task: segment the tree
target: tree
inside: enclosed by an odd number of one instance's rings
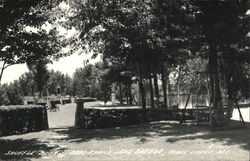
[[[19,85],[18,81],[13,82],[15,83],[10,83],[9,85],[5,84],[0,87],[0,105],[18,105],[23,104],[23,99],[21,91]]]
[[[2,85],[0,88],[0,105],[9,105],[10,104],[10,100],[8,99],[7,90],[6,91],[7,86],[6,88],[7,85]]]
[[[30,72],[27,72],[21,75],[18,80],[19,86],[23,96],[34,96],[35,92],[35,82],[34,75],[33,73],[29,71]]]
[[[160,73],[162,77],[163,86],[164,104],[165,108],[167,103],[165,77],[169,72],[168,67],[182,67],[186,68],[186,61],[196,56],[209,60],[208,66],[211,97],[213,101],[212,105],[217,111],[221,107],[220,86],[222,73],[220,64],[221,56],[226,53],[226,49],[236,45],[240,51],[248,46],[236,43],[243,38],[248,31],[246,22],[250,22],[243,16],[247,8],[246,1],[233,2],[229,1],[198,1],[192,2],[184,0],[169,0],[171,1],[155,0],[139,1],[135,0],[123,1],[86,1],[74,1],[73,5],[76,9],[75,15],[75,19],[81,23],[75,24],[81,32],[80,38],[87,43],[89,48],[97,53],[102,53],[104,58],[110,60],[118,60],[123,63],[131,66],[132,71],[136,71],[135,75],[137,76],[141,92],[142,104],[143,109],[146,109],[146,105],[144,83],[145,78],[152,74],[155,76]],[[155,68],[150,67],[148,71],[148,66],[151,66],[151,61]],[[204,48],[209,50],[203,52]],[[154,88],[157,89],[156,83]]]
[[[193,8],[183,0],[175,1],[172,0],[167,2],[154,0],[142,1],[130,1],[116,1],[112,2],[106,1],[92,2],[94,1],[86,1],[83,3],[76,1],[72,4],[80,12],[76,14],[77,20],[83,22],[77,26],[81,32],[81,38],[86,42],[88,42],[88,46],[97,53],[102,53],[104,57],[112,60],[115,58],[129,66],[133,67],[131,71],[136,71],[135,75],[137,76],[139,84],[143,110],[146,108],[146,104],[144,84],[144,79],[153,72],[154,79],[159,72],[160,66],[163,79],[165,76],[163,67],[167,60],[170,64],[169,58],[174,57],[174,53],[178,50],[179,55],[183,55],[183,51],[184,45],[188,42],[186,37],[192,35],[192,33],[188,34],[191,28],[184,24],[192,22]],[[157,100],[159,100],[158,87],[156,78],[154,83]],[[164,83],[164,105],[166,108],[166,91],[164,78]],[[155,68],[151,67],[151,72],[145,69],[152,63]],[[174,43],[174,47],[169,52],[168,48]],[[158,26],[164,26],[161,28]]]
[[[70,54],[62,52],[62,48],[68,45],[72,41],[66,41],[70,39],[63,38],[63,36],[59,35],[57,27],[59,26],[54,24],[58,21],[58,17],[54,16],[59,13],[60,10],[56,6],[59,4],[60,0],[56,1],[46,1],[42,0],[34,1],[23,1],[13,2],[7,0],[4,7],[0,9],[1,17],[3,20],[0,26],[0,34],[2,38],[0,41],[0,64],[1,62],[0,82],[5,69],[11,65],[34,61],[39,59],[52,58],[57,58]],[[52,26],[52,28],[43,29],[46,23]]]
[[[73,90],[72,87],[72,82],[73,84],[72,80],[73,81],[71,77],[67,74],[65,74],[64,77],[64,88],[63,92],[67,95],[72,95]]]
[[[90,96],[90,85],[92,82],[91,76],[93,67],[94,66],[90,64],[88,65],[87,65],[83,68],[78,68],[73,75],[73,91],[74,95],[81,96],[85,97]]]
[[[244,45],[240,43],[243,38],[245,41],[246,34],[249,32],[247,20],[249,23],[249,19],[244,15],[249,7],[246,0],[244,1],[226,1],[224,2],[220,1],[210,2],[206,2],[198,1],[197,3],[200,8],[202,12],[199,21],[202,26],[204,34],[206,38],[205,40],[208,45],[209,49],[209,53],[208,57],[209,61],[209,68],[210,83],[211,97],[213,108],[216,109],[216,117],[215,122],[219,123],[222,118],[221,116],[223,104],[222,106],[221,89],[221,84],[223,76],[224,75],[221,69],[221,61],[225,65],[226,62],[232,63],[230,61],[224,60],[226,54],[228,54],[226,48],[232,48],[232,46],[236,46],[240,50],[245,48],[250,45]],[[231,74],[227,73],[228,74],[227,78],[233,77],[232,72]],[[231,116],[231,111],[227,113]],[[229,99],[232,99],[232,96],[229,96]],[[233,94],[229,92],[228,94]]]
[[[51,94],[57,94],[57,87],[59,86],[61,90],[61,94],[64,95],[72,95],[73,90],[72,85],[72,78],[67,74],[64,75],[64,74],[59,71],[50,70],[49,73],[49,77],[47,85],[48,93]]]
[[[190,55],[196,47],[197,42],[200,42],[200,33],[199,25],[196,25],[196,17],[197,7],[193,6],[191,2],[183,0],[172,0],[168,1],[160,0],[155,0],[153,5],[152,12],[154,16],[152,27],[154,34],[154,49],[158,54],[156,61],[156,73],[161,74],[162,85],[163,91],[163,106],[167,108],[167,88],[168,76],[172,68],[182,67],[182,66],[190,56]]]
[[[37,61],[33,61],[33,62],[28,64],[28,67],[31,72],[32,73],[34,77],[35,86],[36,91],[40,92],[39,93],[39,98],[42,98],[43,96],[44,89],[48,86],[47,85],[49,77],[49,72],[47,68],[47,63],[48,65],[49,61],[48,59],[38,59]]]
[[[37,64],[33,64],[30,66],[31,70],[30,71],[25,73],[20,76],[17,82],[22,96],[34,96],[36,92],[38,92],[37,84],[39,85],[41,96],[46,96],[50,94],[57,94],[57,87],[60,86],[62,96],[63,95],[72,95],[72,90],[73,92],[72,85],[72,79],[68,74],[64,75],[64,74],[58,71],[51,70],[47,70],[46,63],[42,62],[42,64],[41,65],[38,61],[37,63]]]
[[[111,82],[110,76],[109,69],[106,62],[98,62],[94,65],[90,64],[87,65],[83,68],[78,68],[73,75],[73,91],[74,95],[86,97],[93,97],[103,101],[106,103],[110,99],[111,93]]]
[[[10,83],[10,85],[8,85],[7,90],[7,92],[6,92],[11,105],[18,105],[23,104],[23,98],[21,94],[20,88],[17,81],[13,82],[15,83]]]
[[[111,4],[107,1],[101,1],[96,3],[91,1],[86,1],[86,3],[80,5],[81,7],[80,18],[83,16],[85,18],[77,20],[80,20],[84,26],[80,26],[80,30],[82,31],[82,38],[85,38],[90,43],[90,48],[99,52],[102,52],[105,58],[109,58],[114,57],[129,64],[133,64],[135,70],[139,79],[140,88],[141,90],[142,106],[145,110],[146,106],[145,94],[143,84],[143,70],[144,54],[148,54],[147,49],[148,49],[147,42],[149,35],[145,35],[148,31],[146,26],[149,22],[151,18],[150,19],[149,8],[150,4],[142,3],[138,1],[113,1]],[[144,31],[143,25],[146,29]],[[78,5],[80,3],[75,3]]]
[[[98,79],[100,93],[99,98],[99,99],[104,101],[105,105],[107,101],[110,100],[111,96],[111,81],[110,76],[111,76],[109,72],[110,71],[108,67],[107,62],[103,61],[105,62],[99,63],[97,63],[95,67],[98,68],[98,69],[100,73],[98,76],[97,81]]]

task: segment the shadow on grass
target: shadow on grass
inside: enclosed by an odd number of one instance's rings
[[[10,139],[1,139],[0,142],[0,160],[17,160],[28,161],[32,158],[39,158],[48,155],[49,153],[58,152],[62,152],[66,149],[59,148],[59,146],[58,145],[52,146],[48,146],[47,143],[38,141],[37,139]]]
[[[227,146],[234,145],[238,145],[243,149],[249,151],[250,151],[250,124],[249,122],[245,122],[245,126],[242,126],[241,122],[233,120],[230,121],[230,126],[222,128],[214,128],[210,127],[205,133],[201,133],[200,135],[192,135],[184,136],[176,135],[179,137],[175,137],[167,139],[166,138],[166,142],[174,143],[179,141],[186,140],[192,140],[199,139],[206,140],[213,139],[213,142],[223,142],[223,144]],[[186,133],[189,134],[194,134],[200,132],[198,131],[194,132],[196,133]]]
[[[250,150],[250,129],[249,122],[246,127],[242,127],[238,121],[234,122],[235,126],[229,128],[223,129],[218,129],[206,126],[199,125],[199,126],[192,123],[183,124],[181,125],[176,121],[163,121],[159,122],[154,122],[128,126],[112,128],[100,129],[78,129],[73,127],[66,129],[54,129],[54,133],[55,132],[62,135],[66,135],[67,137],[61,139],[78,144],[89,141],[93,140],[97,140],[102,141],[115,139],[135,137],[138,141],[134,144],[142,144],[146,143],[150,141],[152,137],[156,138],[160,138],[166,141],[166,144],[186,140],[192,140],[199,139],[208,140],[212,139],[213,142],[222,142],[226,145],[239,145],[243,149]]]

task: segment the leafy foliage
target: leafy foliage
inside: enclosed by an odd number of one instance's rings
[[[90,65],[92,64],[87,65],[83,68],[76,69],[76,70],[73,77],[73,89],[74,95],[83,96],[94,97],[100,100],[102,100],[106,102],[110,99],[111,91],[111,84],[112,82],[110,78],[109,72],[110,72],[108,67],[106,63],[100,62],[98,62],[94,65]]]
[[[58,71],[51,70],[50,72],[49,70],[49,78],[47,88],[48,86],[48,92],[51,94],[56,94],[57,92],[57,87],[60,87],[61,91],[61,94],[64,95],[70,95],[74,94],[72,93],[73,91],[72,86],[73,88],[72,83],[73,85],[72,78],[68,75],[66,73],[66,75]]]
[[[25,1],[22,3],[11,3],[8,1],[2,12],[4,20],[2,25],[0,25],[0,34],[2,38],[0,41],[0,63],[2,63],[0,81],[3,74],[4,69],[11,65],[15,64],[24,63],[28,62],[29,64],[39,59],[57,59],[60,57],[70,54],[71,50],[66,53],[61,50],[70,43],[70,40],[59,34],[58,25],[56,26],[57,19],[53,15],[60,12],[58,5],[60,1],[49,1],[49,2],[41,0],[42,1]],[[18,8],[14,8],[17,4]]]
[[[33,74],[34,78],[35,85],[36,89],[36,91],[38,91],[40,95],[39,97],[42,97],[42,93],[45,88],[47,85],[47,84],[49,77],[49,72],[47,68],[47,63],[48,65],[49,61],[48,59],[38,59],[37,61],[30,64],[28,64],[28,67],[32,74]]]
[[[21,91],[19,85],[17,81],[15,81],[15,82],[8,85],[2,85],[0,89],[0,105],[18,105],[23,104],[23,99]]]

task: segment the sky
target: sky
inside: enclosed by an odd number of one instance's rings
[[[83,54],[79,55],[76,53],[77,54],[73,54],[67,57],[60,58],[58,61],[54,61],[53,64],[49,64],[48,67],[49,70],[53,70],[62,72],[62,73],[66,74],[66,73],[72,76],[76,68],[84,67],[83,66],[83,61],[89,59],[92,64],[100,60],[99,56],[95,59],[90,59],[91,57],[91,54]],[[13,82],[13,81],[18,79],[24,73],[29,71],[26,65],[27,64],[19,64],[17,65],[13,65],[5,69],[2,80],[1,79],[1,84]]]

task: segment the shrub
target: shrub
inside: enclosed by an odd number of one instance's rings
[[[85,108],[80,115],[76,114],[77,120],[81,119],[76,126],[84,128],[103,128],[120,126],[124,126],[134,124],[142,123],[143,121],[143,109],[131,109],[127,108],[123,109],[115,109],[109,108],[111,109],[91,108]],[[170,120],[180,120],[181,117],[183,112],[183,109],[179,109],[171,110],[164,108],[161,108],[157,109],[147,109],[147,121],[151,121]],[[186,112],[185,119],[194,119],[193,115],[192,110],[187,110]]]
[[[121,126],[139,123],[142,122],[141,116],[140,118],[139,115],[141,113],[141,109],[104,109],[96,109],[92,108],[94,109],[84,109],[82,115],[84,115],[83,120],[81,120],[81,122],[82,124],[76,126],[88,128],[103,128],[117,126]]]
[[[21,93],[21,91],[20,91],[18,86],[16,82],[12,83],[8,84],[10,85],[6,85],[6,84],[1,86],[0,93],[0,105],[18,105],[23,104],[23,99]]]
[[[17,89],[9,89],[11,90],[7,91],[8,98],[10,102],[10,105],[19,105],[23,104],[23,99],[20,92],[17,91]]]
[[[0,120],[1,118],[0,127],[1,135],[5,135],[20,134],[34,131],[38,131],[48,129],[47,111],[45,107],[44,106],[36,105],[17,105],[15,106],[0,106]]]
[[[0,106],[3,105],[9,105],[10,103],[9,99],[8,98],[8,94],[7,96],[6,89],[5,91],[3,87],[0,87]]]

